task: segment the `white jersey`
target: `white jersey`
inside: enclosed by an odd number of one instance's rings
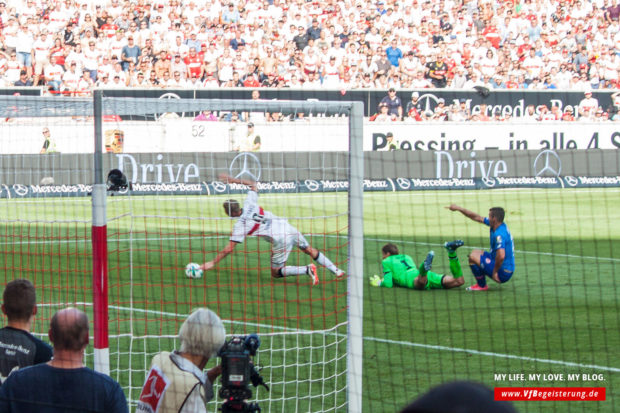
[[[271,243],[277,242],[283,239],[288,235],[297,234],[297,230],[291,226],[285,218],[278,217],[270,212],[265,210],[257,204],[258,198],[258,193],[251,190],[248,193],[243,205],[242,214],[234,225],[230,239],[232,242],[242,243],[247,236],[255,236],[264,238]]]
[[[188,360],[175,353],[161,352],[154,357],[151,364],[151,368],[144,383],[136,409],[137,413],[207,413],[205,404],[214,398],[212,385],[205,373]]]

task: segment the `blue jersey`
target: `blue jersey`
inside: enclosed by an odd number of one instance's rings
[[[490,240],[491,254],[494,261],[496,256],[497,250],[501,249],[505,249],[505,257],[503,262],[501,268],[510,271],[514,271],[515,267],[513,238],[506,224],[502,223],[496,230],[490,229]],[[485,217],[484,222],[488,227],[490,224],[489,219]]]

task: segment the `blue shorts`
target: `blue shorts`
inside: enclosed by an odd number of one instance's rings
[[[480,266],[484,275],[492,277],[493,272],[495,265],[495,261],[490,252],[485,252],[481,255],[480,262]],[[501,283],[505,283],[512,277],[513,271],[500,268],[498,272],[498,276]]]
[[[32,58],[31,53],[27,52],[20,52],[18,53],[17,54],[18,60],[23,67],[26,68],[32,66]]]

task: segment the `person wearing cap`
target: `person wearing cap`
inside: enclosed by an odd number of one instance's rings
[[[388,95],[383,98],[380,102],[380,104],[385,104],[388,108],[388,113],[393,120],[401,120],[403,115],[403,110],[402,103],[401,99],[397,96],[396,91],[392,86],[388,91]]]
[[[370,121],[379,122],[390,122],[396,118],[394,116],[394,118],[388,113],[389,109],[388,105],[385,103],[380,103],[378,106],[378,113],[377,113],[369,118]]]
[[[261,146],[261,137],[257,134],[255,130],[255,126],[253,122],[249,122],[247,125],[247,132],[244,140],[239,150],[243,152],[256,152],[260,150]]]
[[[200,308],[193,311],[180,327],[178,336],[180,345],[178,349],[171,352],[163,351],[155,355],[151,362],[151,366],[140,394],[136,412],[149,412],[170,413],[187,412],[206,413],[206,403],[214,398],[213,384],[222,371],[221,366],[217,365],[204,373],[204,368],[211,359],[215,358],[225,342],[225,329],[221,320],[216,313],[206,308]]]
[[[317,19],[315,17],[313,20],[312,18],[311,26],[307,29],[306,33],[309,39],[310,38],[316,40],[320,38],[320,35],[322,30]]]
[[[417,113],[422,113],[423,107],[422,108],[422,103],[419,99],[419,92],[415,91],[411,93],[411,100],[407,103],[406,110],[407,114],[411,113],[412,109],[415,109]]]
[[[580,102],[578,107],[578,111],[580,116],[586,116],[586,109],[588,112],[588,116],[595,112],[599,105],[598,100],[592,96],[592,91],[587,89],[584,93],[584,98]]]
[[[26,70],[21,70],[19,79],[15,82],[14,81],[14,86],[21,87],[31,86],[34,84],[33,83],[32,79],[28,77],[28,74]]]
[[[576,120],[574,116],[574,111],[572,107],[573,106],[566,106],[566,108],[565,108],[561,118],[561,121],[571,121],[571,122]]]
[[[387,132],[386,135],[386,145],[381,148],[380,148],[376,150],[385,151],[393,151],[399,149],[399,142],[395,140],[392,132]]]
[[[235,6],[233,3],[229,3],[227,7],[223,5],[222,19],[222,23],[227,24],[234,24],[239,22],[240,20],[240,15],[239,11]]]

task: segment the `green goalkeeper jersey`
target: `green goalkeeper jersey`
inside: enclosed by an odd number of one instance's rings
[[[403,254],[387,256],[382,262],[384,277],[381,285],[382,287],[391,288],[395,285],[400,287],[413,288],[414,284],[414,279],[420,274],[411,256]]]

